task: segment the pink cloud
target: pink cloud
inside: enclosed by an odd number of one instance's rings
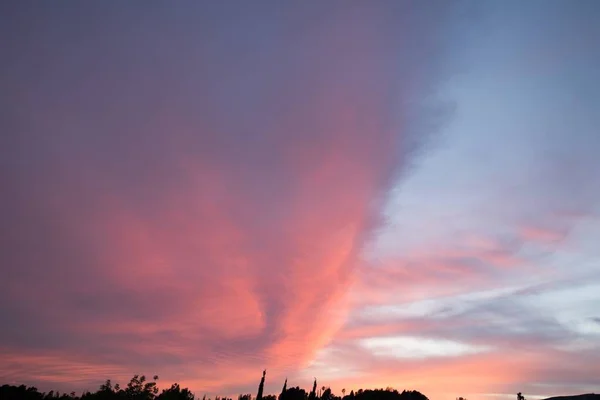
[[[430,12],[419,8],[390,11],[382,7],[353,6],[327,11],[326,21],[307,17],[312,7],[292,6],[289,14],[266,25],[251,18],[236,22],[219,14],[221,28],[211,34],[187,35],[174,26],[175,44],[155,59],[142,50],[165,39],[154,23],[165,15],[150,11],[137,30],[106,11],[111,35],[68,34],[51,28],[51,20],[39,26],[48,33],[34,37],[33,47],[68,49],[72,45],[79,51],[57,51],[46,66],[41,85],[20,95],[27,131],[14,140],[8,198],[2,217],[11,230],[1,264],[11,266],[4,276],[12,289],[1,294],[3,304],[15,304],[0,314],[12,326],[0,334],[2,348],[13,359],[24,353],[16,369],[0,368],[0,376],[26,381],[65,382],[75,375],[88,382],[146,372],[214,393],[229,382],[254,386],[257,371],[265,368],[282,373],[303,368],[343,325],[348,309],[347,292],[354,281],[357,255],[378,219],[378,206],[392,179],[402,170],[424,133],[419,116],[432,86],[446,74],[434,59],[440,43],[422,32],[443,29],[444,7]],[[248,50],[245,37],[250,31],[263,51]],[[27,52],[14,62],[30,65]],[[212,22],[193,25],[213,29]],[[389,55],[389,45],[400,53]]]
[[[566,237],[568,233],[565,229],[552,229],[536,226],[525,226],[520,229],[520,234],[523,240],[527,241],[538,242],[548,244],[556,244],[563,241]]]
[[[468,292],[475,286],[482,290],[495,287],[498,282],[490,279],[491,274],[500,276],[507,271],[513,270],[517,267],[523,271],[532,269],[529,260],[517,254],[517,249],[511,244],[506,244],[490,239],[473,239],[474,235],[464,240],[458,239],[449,242],[453,246],[446,246],[431,244],[425,248],[416,248],[401,256],[378,262],[366,263],[359,268],[354,288],[356,302],[362,305],[370,303],[380,304]]]

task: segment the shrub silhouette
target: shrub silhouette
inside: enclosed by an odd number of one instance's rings
[[[286,400],[306,400],[308,399],[308,395],[306,391],[305,390],[298,387],[292,387],[287,389],[283,395],[284,395],[283,399]]]
[[[165,389],[155,398],[158,400],[194,400],[194,394],[186,388],[182,389],[180,388],[179,384],[175,383],[169,389]]]

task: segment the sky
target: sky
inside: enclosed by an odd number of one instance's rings
[[[513,398],[518,391],[531,398],[600,391],[600,18],[600,3],[593,0],[467,1],[278,1],[226,2],[107,1],[62,3],[5,0],[0,7],[0,299],[0,383],[33,384],[43,390],[94,390],[107,378],[124,383],[134,374],[158,375],[164,387],[175,381],[201,395],[255,393],[263,369],[267,368],[266,392],[278,394],[286,376],[292,386],[311,387],[313,377],[333,390],[382,387],[419,390],[432,399]]]

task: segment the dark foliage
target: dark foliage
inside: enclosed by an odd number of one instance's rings
[[[405,390],[401,393],[396,390],[389,388],[385,389],[365,390],[359,389],[356,394],[352,393],[348,396],[345,396],[343,400],[429,400],[426,396],[421,393],[417,391],[407,391]]]
[[[110,380],[106,380],[95,393],[85,392],[79,396],[74,392],[68,394],[51,391],[47,393],[41,392],[35,387],[7,385],[0,386],[0,400],[135,400],[196,400],[195,394],[186,388],[181,388],[179,384],[175,383],[159,392],[158,383],[158,376],[154,376],[152,380],[148,380],[144,375],[135,375],[125,387],[115,384]],[[300,387],[287,387],[287,378],[279,396],[273,395],[263,395],[263,392],[266,370],[260,381],[257,396],[253,398],[252,394],[240,394],[236,400],[429,400],[426,396],[416,391],[407,391],[399,392],[390,388],[386,389],[351,391],[350,395],[337,396],[332,392],[331,388],[323,386],[317,393],[317,383],[315,378],[310,394]],[[233,400],[229,398],[217,396],[214,400]],[[203,396],[202,400],[213,400]],[[345,395],[345,389],[341,392]]]

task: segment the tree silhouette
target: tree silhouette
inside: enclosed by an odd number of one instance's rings
[[[278,400],[284,400],[286,391],[287,389],[287,377],[286,377],[282,390],[278,398]]]
[[[315,377],[312,390],[309,395],[308,399],[310,400],[314,400],[316,399],[316,395],[317,381]]]
[[[258,389],[258,394],[257,392],[256,400],[262,400],[263,394],[264,385],[266,373],[266,370],[264,370],[262,376]]]
[[[323,391],[321,395],[321,400],[336,400],[336,396],[334,395],[333,394],[331,388],[323,386]]]
[[[39,392],[36,387],[5,385],[0,386],[0,400],[194,400],[195,396],[189,389],[180,387],[177,382],[159,392],[157,384],[158,376],[154,376],[152,380],[148,380],[145,375],[134,375],[125,387],[121,387],[118,383],[114,383],[109,379],[105,380],[94,393],[84,392],[79,398],[73,391],[69,394],[52,391],[45,393]],[[310,394],[300,387],[287,387],[288,379],[285,380],[281,392],[278,397],[272,394],[264,395],[264,386],[266,375],[266,370],[264,370],[259,386],[256,400],[343,400],[332,392],[331,388],[322,385],[319,398],[317,395],[317,381],[315,377]],[[342,389],[345,400],[429,400],[422,393],[415,391],[405,391],[401,393],[389,387],[385,389],[367,390],[360,389],[355,394],[353,390],[347,397],[346,390]],[[251,394],[240,394],[236,400],[253,400]],[[231,400],[230,398],[217,396],[213,400]],[[519,393],[517,400],[525,400],[523,396]],[[598,397],[584,400],[600,400],[600,394]],[[201,400],[212,400],[205,395]],[[456,400],[467,400],[462,397]]]
[[[156,382],[158,380],[158,376],[154,376],[154,381],[147,381],[145,375],[140,376],[135,374],[134,376],[127,385],[126,389],[124,391],[126,399],[131,400],[152,400],[158,392],[158,388]]]

